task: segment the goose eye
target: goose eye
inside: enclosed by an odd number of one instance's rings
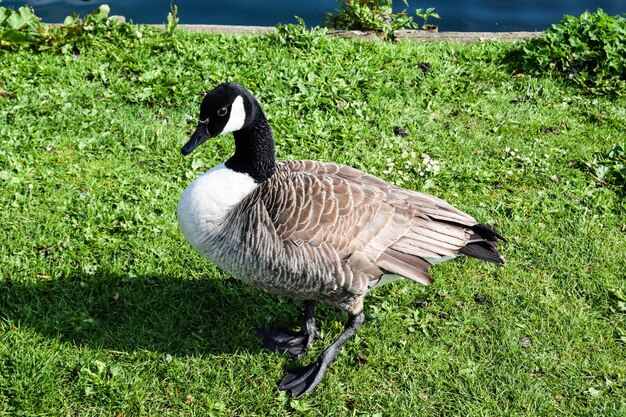
[[[220,109],[217,112],[218,116],[222,116],[226,115],[227,111],[227,108],[224,107]]]

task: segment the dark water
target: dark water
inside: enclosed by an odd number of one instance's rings
[[[623,15],[626,11],[626,0],[423,0],[417,2],[409,2],[409,13],[414,14],[416,7],[435,7],[442,19],[433,21],[443,31],[529,31],[544,30],[567,14],[578,16],[586,10],[594,11],[601,7],[609,15]],[[212,24],[273,26],[279,23],[296,23],[294,16],[299,16],[310,26],[321,24],[326,13],[337,9],[339,4],[336,0],[310,0],[306,1],[282,0],[173,0],[179,9],[180,22],[187,24]],[[73,12],[84,15],[105,3],[111,7],[111,14],[123,15],[137,23],[164,23],[170,8],[170,1],[144,0],[32,0],[28,1],[4,0],[0,5],[16,8],[24,4],[32,4],[37,14],[47,22],[61,22],[65,17]],[[405,7],[400,0],[396,0],[395,5]]]

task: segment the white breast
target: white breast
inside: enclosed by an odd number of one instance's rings
[[[248,175],[231,170],[221,163],[205,173],[192,182],[184,191],[177,206],[177,214],[180,228],[183,234],[196,250],[207,256],[203,243],[215,233],[231,209],[248,195],[257,187],[257,183]]]

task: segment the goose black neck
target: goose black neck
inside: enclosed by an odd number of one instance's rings
[[[272,176],[276,168],[274,142],[271,128],[266,118],[260,110],[254,119],[250,124],[238,131],[234,132],[235,144],[235,154],[225,162],[226,166],[235,171],[245,173],[249,175],[258,183],[265,181]]]

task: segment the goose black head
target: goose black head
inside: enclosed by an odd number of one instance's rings
[[[200,107],[200,115],[197,127],[190,139],[181,150],[183,155],[189,154],[208,139],[226,133],[239,131],[256,118],[255,114],[259,106],[255,99],[248,90],[236,83],[222,83],[206,94]]]

